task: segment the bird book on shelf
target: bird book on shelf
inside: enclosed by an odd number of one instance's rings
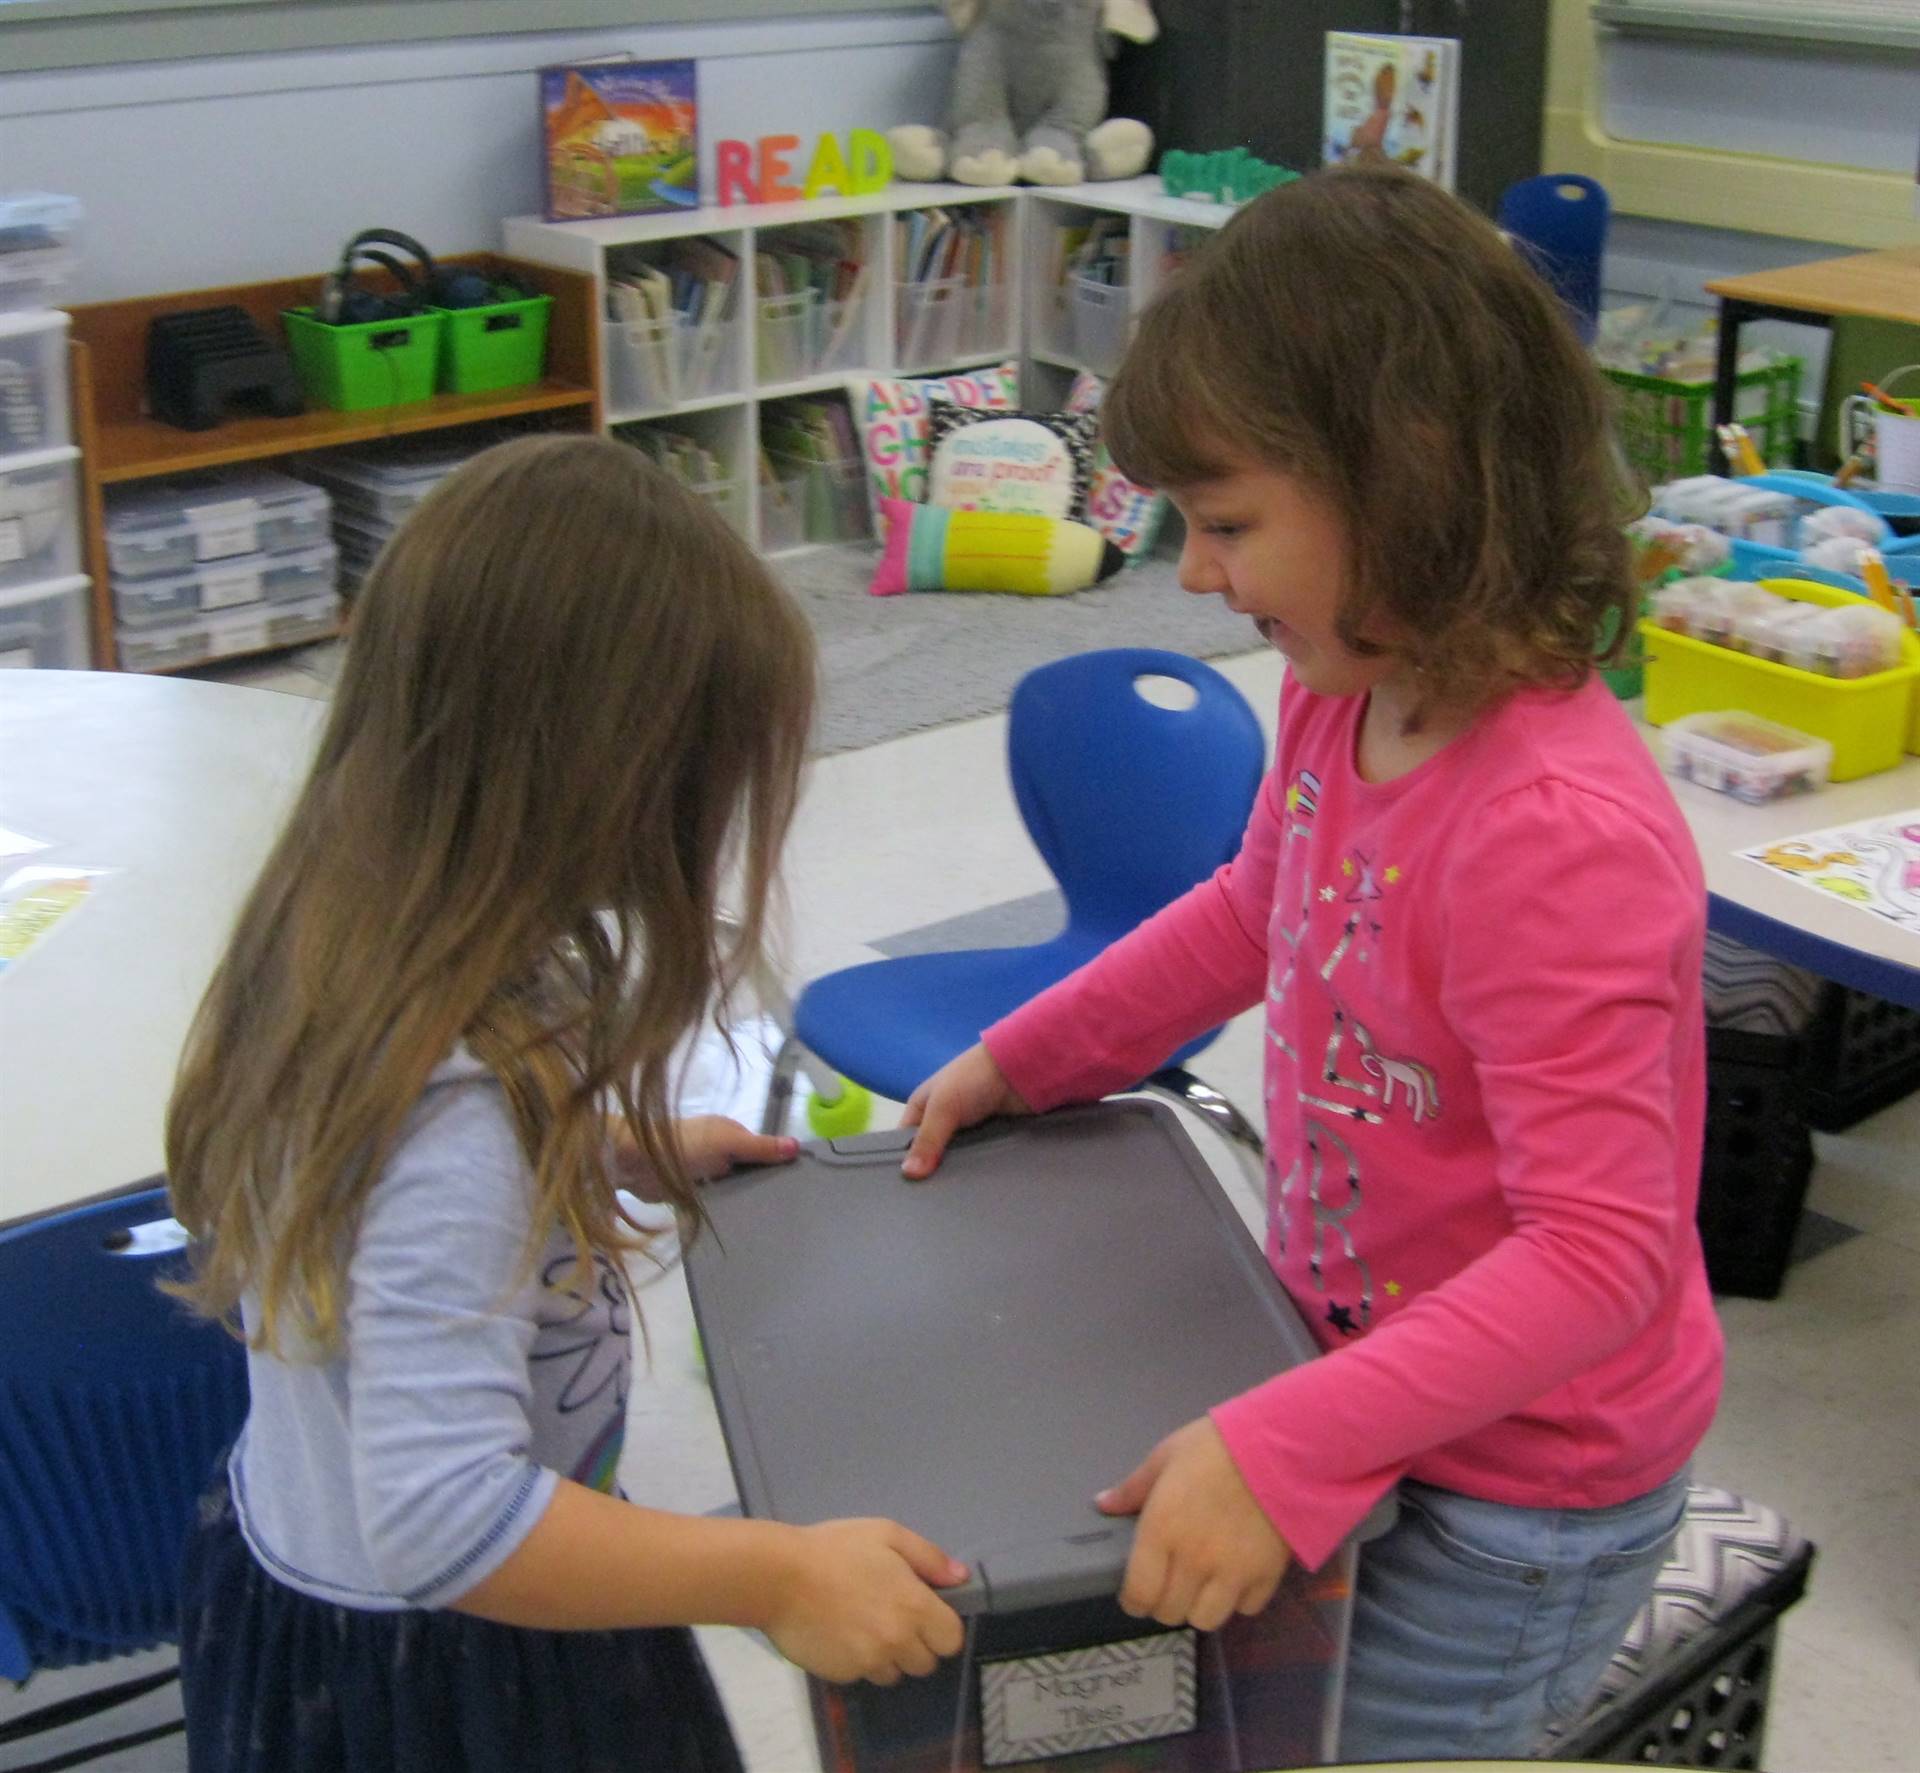
[[[1371,159],[1403,165],[1452,189],[1454,184],[1458,136],[1459,43],[1452,39],[1330,31],[1327,35],[1323,125],[1323,161],[1327,164]]]

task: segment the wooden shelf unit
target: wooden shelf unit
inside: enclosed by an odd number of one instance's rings
[[[494,273],[510,272],[532,291],[553,295],[545,379],[534,385],[484,394],[436,396],[425,401],[350,413],[315,410],[291,418],[237,417],[207,431],[181,431],[143,413],[147,324],[161,314],[234,304],[247,310],[270,339],[280,339],[282,311],[312,303],[321,275],[80,306],[72,309],[72,390],[76,442],[80,444],[85,567],[92,581],[92,637],[96,668],[118,669],[113,603],[105,544],[105,487],[172,474],[465,425],[543,414],[575,429],[601,429],[599,338],[594,280],[560,267],[483,252],[438,260]]]

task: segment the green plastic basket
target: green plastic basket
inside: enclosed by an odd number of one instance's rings
[[[444,319],[440,357],[440,386],[444,392],[467,394],[506,389],[538,382],[544,372],[552,296],[519,297],[478,307],[436,310]]]
[[[1617,391],[1620,440],[1627,458],[1650,485],[1708,472],[1712,425],[1712,380],[1681,381],[1603,367],[1602,373]],[[1782,357],[1767,366],[1747,371],[1736,377],[1734,413],[1770,466],[1792,467],[1802,366],[1797,357]]]
[[[296,370],[309,402],[325,409],[353,412],[424,401],[434,394],[444,316],[431,312],[361,324],[335,325],[316,320],[310,307],[285,310],[283,318]]]

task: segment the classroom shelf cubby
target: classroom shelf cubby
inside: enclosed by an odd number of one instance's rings
[[[868,529],[859,441],[837,430],[833,404],[853,376],[930,375],[1020,358],[1030,407],[1057,404],[1078,368],[1109,375],[1123,353],[1133,320],[1197,240],[1231,213],[1217,205],[1165,197],[1157,177],[1056,190],[903,184],[863,197],[562,223],[515,217],[504,225],[509,252],[592,277],[601,321],[600,388],[609,424],[677,469],[683,467],[765,553],[857,538]],[[674,433],[693,440],[693,450],[661,441]],[[726,300],[704,286],[726,284]]]

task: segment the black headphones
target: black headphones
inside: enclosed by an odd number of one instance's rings
[[[421,243],[396,230],[376,228],[359,231],[345,244],[337,267],[323,281],[314,308],[315,318],[327,324],[356,325],[411,317],[433,307],[455,309],[476,307],[526,296],[529,292],[512,276],[493,277],[464,266],[439,267]],[[354,266],[363,261],[380,265],[402,286],[397,294],[382,294],[358,286]],[[394,247],[414,262],[409,264],[381,247]]]

